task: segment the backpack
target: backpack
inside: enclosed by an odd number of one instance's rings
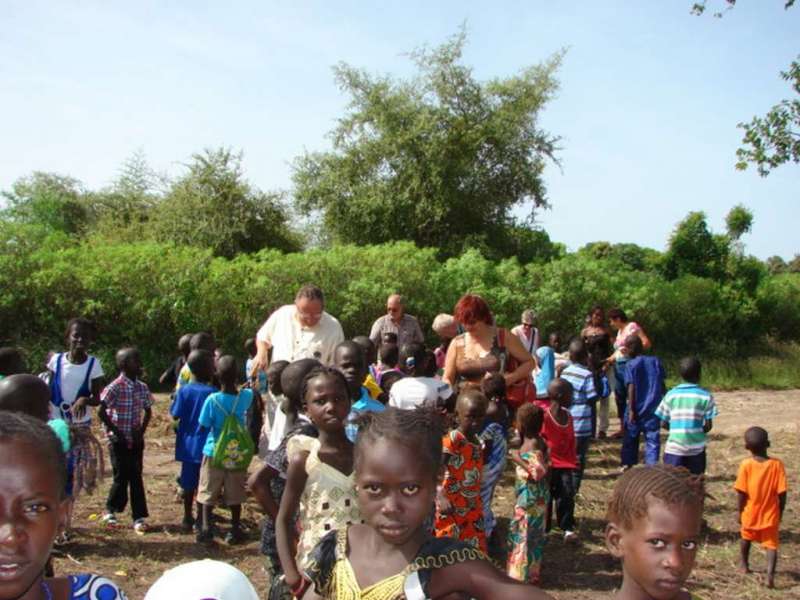
[[[246,471],[255,452],[255,446],[249,433],[236,417],[236,409],[240,395],[237,396],[229,414],[215,398],[211,400],[225,416],[220,434],[214,445],[213,457],[211,459],[211,466],[230,471]]]

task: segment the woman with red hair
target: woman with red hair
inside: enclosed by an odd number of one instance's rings
[[[463,327],[466,332],[452,339],[447,351],[443,379],[454,388],[463,387],[480,387],[482,380],[489,374],[503,372],[507,387],[529,377],[534,367],[534,359],[516,336],[511,334],[505,329],[496,327],[490,308],[483,298],[474,294],[465,294],[457,303],[454,310],[454,317]],[[511,358],[517,366],[510,372],[506,367]]]

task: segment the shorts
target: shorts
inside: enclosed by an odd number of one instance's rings
[[[199,484],[201,467],[201,463],[187,462],[181,462],[181,469],[178,481],[181,488],[186,492],[193,492],[197,490]]]
[[[751,529],[743,527],[741,529],[741,537],[745,540],[758,543],[764,548],[774,550],[778,550],[779,540],[779,532],[777,524],[776,526],[765,529]]]
[[[198,502],[205,505],[219,505],[221,500],[227,506],[242,505],[246,499],[246,491],[247,471],[231,471],[212,467],[209,456],[203,456],[200,472],[199,487],[197,498]]]
[[[679,467],[683,467],[689,470],[693,475],[701,475],[705,473],[706,467],[706,452],[704,449],[700,454],[688,456],[677,455],[664,452],[663,459],[664,463]]]

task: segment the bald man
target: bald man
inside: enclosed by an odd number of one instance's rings
[[[405,313],[403,297],[398,294],[391,294],[387,300],[387,314],[377,319],[371,329],[369,337],[377,347],[380,343],[383,334],[390,332],[397,334],[399,348],[414,342],[424,343],[424,336],[416,318]]]

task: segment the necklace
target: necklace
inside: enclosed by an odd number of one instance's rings
[[[45,595],[46,600],[53,600],[53,596],[49,588],[45,582],[41,580],[40,585],[40,586]]]

